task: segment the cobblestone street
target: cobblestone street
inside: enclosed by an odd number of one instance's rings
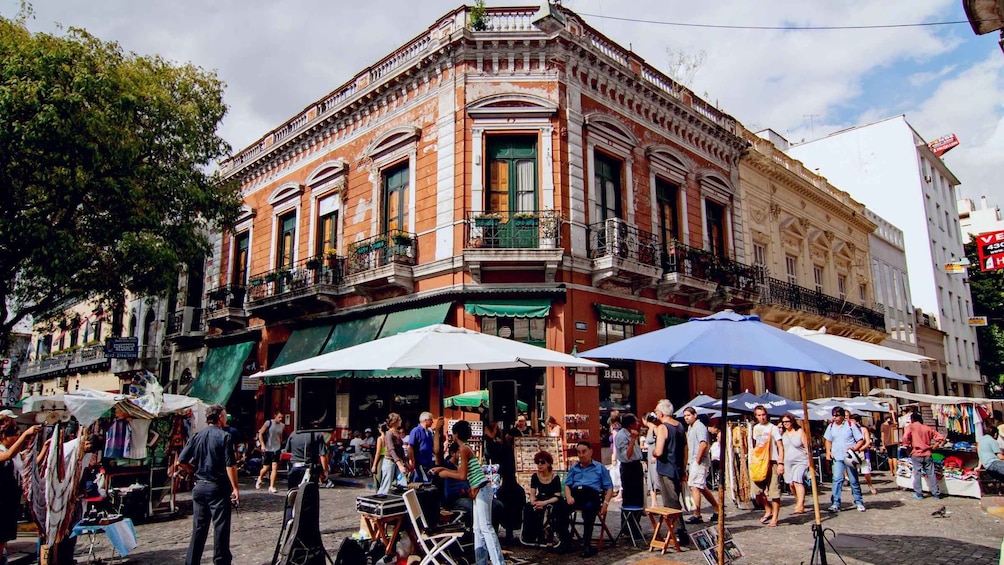
[[[837,515],[824,515],[824,525],[832,534],[865,536],[876,543],[860,548],[838,548],[841,557],[849,564],[885,565],[897,563],[954,564],[997,564],[1004,526],[1000,521],[982,511],[978,500],[963,498],[914,500],[910,491],[899,490],[883,476],[876,479],[879,495],[865,495],[867,513],[857,513],[849,503],[849,493],[845,493],[845,511]],[[726,523],[746,556],[741,562],[755,564],[777,563],[786,564],[808,563],[812,548],[811,513],[791,517],[792,499],[786,496],[782,510],[782,520],[778,528],[766,528],[758,523],[760,512],[731,512]],[[233,522],[233,543],[234,563],[244,565],[264,565],[271,559],[279,532],[283,497],[256,490],[244,480],[242,505]],[[128,563],[150,565],[169,565],[183,563],[191,528],[190,505],[187,496],[181,499],[184,516],[171,520],[137,524],[139,547],[129,556]],[[333,557],[343,538],[357,532],[361,524],[355,509],[355,497],[371,491],[362,487],[342,487],[321,490],[321,531],[326,548]],[[622,539],[614,548],[607,545],[592,562],[628,564],[654,557],[642,547],[636,549]],[[531,563],[554,564],[578,558],[578,553],[562,556],[514,544],[502,544],[517,557]],[[706,563],[700,552],[690,549],[678,554],[670,551],[664,559],[697,565]],[[107,540],[99,534],[96,549],[99,557],[108,558],[112,553]],[[619,510],[614,505],[607,520],[614,535],[619,529]],[[82,541],[78,546],[78,560],[83,561],[87,544]],[[943,506],[947,509],[945,518],[931,515]],[[830,564],[841,562],[831,550],[828,554]],[[208,562],[211,551],[211,538],[203,561]],[[644,519],[643,528],[650,535],[648,521]]]

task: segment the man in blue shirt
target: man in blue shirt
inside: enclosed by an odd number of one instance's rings
[[[833,479],[830,512],[839,512],[841,504],[841,491],[846,470],[856,507],[859,512],[866,512],[858,479],[858,470],[855,465],[847,464],[856,457],[859,462],[863,456],[860,451],[863,447],[865,442],[861,429],[845,420],[845,409],[838,406],[831,411],[833,419],[824,433],[827,460],[832,461],[832,469]]]
[[[565,486],[565,496],[569,509],[581,511],[583,523],[583,544],[582,557],[591,557],[598,551],[591,545],[592,533],[596,516],[605,517],[613,491],[613,486],[609,472],[605,466],[591,458],[593,451],[589,442],[580,442],[575,446],[579,461],[567,471]],[[564,533],[562,545],[567,548],[568,533]]]
[[[984,432],[978,439],[978,451],[980,463],[984,471],[985,471],[997,480],[1004,481],[1004,454],[1002,454],[997,439],[998,435],[998,429],[994,426],[992,421],[988,422],[984,422]]]
[[[419,423],[409,434],[410,455],[412,466],[415,470],[416,479],[425,482],[429,482],[428,470],[435,466],[435,455],[433,447],[433,418],[430,412],[422,412],[419,417]]]

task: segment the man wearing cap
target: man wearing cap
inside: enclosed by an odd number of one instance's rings
[[[366,428],[364,431],[363,443],[365,448],[372,452],[375,448],[376,443],[376,439],[373,435],[373,432],[371,428]]]

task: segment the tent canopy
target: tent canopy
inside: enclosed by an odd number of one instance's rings
[[[886,362],[919,362],[932,361],[932,358],[854,339],[826,333],[826,327],[816,330],[809,330],[800,326],[795,326],[786,331],[788,332],[860,360]]]
[[[459,394],[445,399],[444,404],[446,408],[456,408],[465,411],[472,411],[479,412],[487,410],[490,404],[489,399],[489,395],[487,390],[476,390]],[[528,412],[528,406],[525,402],[517,400],[517,410],[521,412]]]

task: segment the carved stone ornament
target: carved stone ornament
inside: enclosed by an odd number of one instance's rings
[[[755,207],[751,207],[751,216],[754,222],[761,224],[765,222],[768,212],[766,208],[757,206],[753,206]]]
[[[857,247],[855,243],[853,242],[848,242],[846,245],[848,250],[852,256],[856,253]]]
[[[806,218],[798,218],[798,221],[799,225],[803,231],[803,232],[807,230],[810,226],[810,220]]]
[[[770,203],[770,213],[772,217],[776,220],[779,216],[781,212],[781,208],[780,204],[774,203]]]
[[[831,243],[833,239],[834,235],[833,231],[825,230],[822,233],[822,234],[827,244]]]

